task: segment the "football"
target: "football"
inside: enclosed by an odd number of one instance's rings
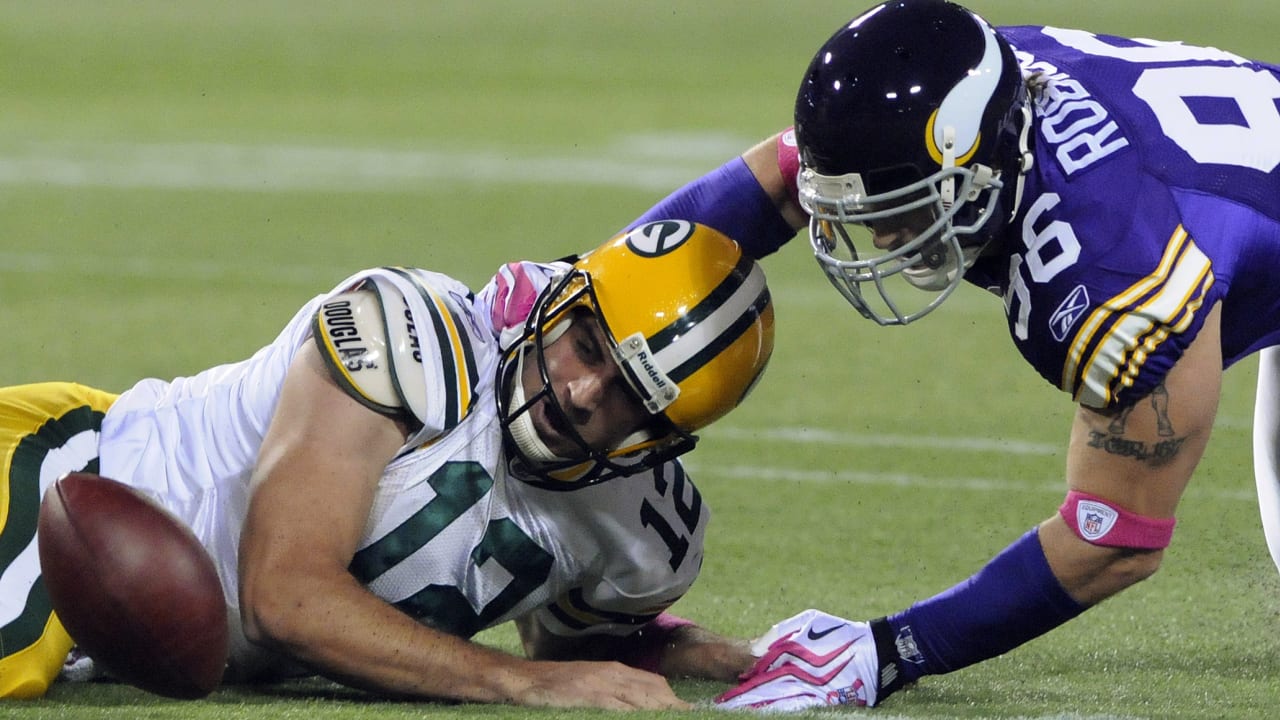
[[[192,531],[145,494],[124,484],[90,473],[72,473],[61,478],[46,492],[39,511],[37,538],[43,579],[56,614],[78,646],[111,677],[156,694],[172,698],[191,699],[207,696],[222,681],[229,641],[225,600],[213,562]]]

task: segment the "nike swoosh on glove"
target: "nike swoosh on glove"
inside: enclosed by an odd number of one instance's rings
[[[850,621],[811,608],[775,625],[752,645],[752,653],[760,658],[740,679],[741,684],[717,697],[715,703],[721,709],[751,709],[780,712],[789,712],[834,705],[874,706],[877,699],[878,661],[874,639],[868,623]]]

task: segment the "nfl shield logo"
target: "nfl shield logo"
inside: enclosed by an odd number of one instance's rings
[[[1118,514],[1116,510],[1104,504],[1090,500],[1081,500],[1077,507],[1077,525],[1084,539],[1091,542],[1100,539],[1110,531],[1118,518]]]
[[[1086,534],[1097,535],[1102,527],[1102,516],[1096,513],[1087,513],[1084,519],[1083,530]]]

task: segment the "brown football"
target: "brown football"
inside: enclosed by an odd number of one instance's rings
[[[222,681],[229,641],[225,600],[213,562],[192,531],[145,494],[119,482],[89,473],[71,473],[58,480],[46,493],[40,508],[37,536],[43,580],[57,616],[79,647],[114,678],[166,697],[192,699],[206,696]]]

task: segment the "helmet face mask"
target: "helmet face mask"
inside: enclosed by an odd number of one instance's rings
[[[795,121],[801,168],[798,178],[800,203],[811,216],[809,236],[814,255],[834,287],[863,315],[881,324],[906,324],[932,311],[953,293],[986,244],[999,234],[1017,206],[1022,174],[1029,166],[1027,97],[1021,71],[1010,47],[986,22],[964,8],[943,0],[893,0],[866,12],[837,31],[814,56],[797,96]]]
[[[931,176],[874,195],[862,192],[863,184],[857,175],[826,177],[807,167],[798,176],[801,206],[810,214],[809,237],[815,257],[833,285],[863,316],[882,324],[906,324],[932,311],[961,284],[964,272],[976,259],[985,241],[979,231],[996,211],[1001,180],[974,169],[952,167],[939,170]],[[874,240],[878,229],[905,235],[906,239],[879,251]],[[975,201],[946,202],[946,183],[958,185],[952,192]]]
[[[579,259],[563,276],[555,278],[534,303],[521,336],[503,350],[498,369],[498,412],[510,464],[520,480],[553,490],[573,489],[646,470],[692,449],[697,439],[694,433],[741,402],[761,375],[773,346],[773,309],[761,267],[743,255],[735,243],[710,228],[681,221],[662,221],[648,224],[613,239]],[[621,388],[644,420],[639,428],[614,428],[613,436],[630,433],[607,448],[592,447],[577,430],[555,389],[547,349],[586,316],[597,324],[603,362],[613,362]],[[532,421],[537,414],[565,444],[576,446],[566,457],[554,453],[543,441]]]
[[[590,275],[578,269],[573,269],[552,283],[539,299],[526,323],[524,333],[504,354],[500,364],[498,401],[503,431],[520,477],[534,477],[533,483],[556,489],[569,489],[633,473],[644,468],[632,455],[662,444],[665,458],[668,453],[679,454],[692,448],[696,438],[670,426],[660,415],[654,415],[648,424],[632,432],[615,448],[594,448],[578,431],[554,390],[545,350],[561,338],[571,325],[589,316],[600,325],[607,352],[616,362],[620,355],[619,347],[601,314]],[[534,407],[544,403],[544,412],[561,436],[575,447],[566,457],[560,457],[543,443],[532,423]],[[538,380],[537,390],[529,394],[525,387],[525,363],[531,363]],[[630,373],[622,374],[637,405],[646,405]]]

